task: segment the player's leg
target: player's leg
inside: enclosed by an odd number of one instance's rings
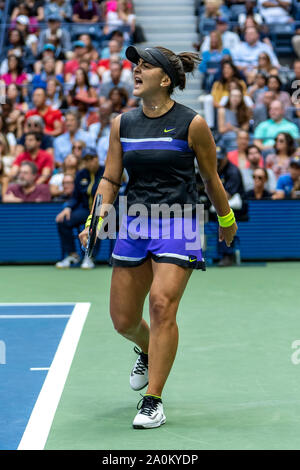
[[[147,391],[143,399],[141,407],[133,422],[134,429],[153,428],[158,427],[165,423],[166,419],[163,408],[161,397],[164,386],[173,364],[178,346],[178,329],[176,320],[176,316],[180,300],[192,271],[193,270],[167,263],[157,263],[152,260],[153,268],[153,280],[150,291],[149,305],[150,309],[150,324],[149,355],[148,386]]]
[[[153,277],[151,261],[150,258],[140,265],[135,267],[114,267],[112,275],[110,295],[110,314],[115,328],[118,333],[138,345],[144,353],[148,353],[149,337],[149,326],[142,317],[144,302],[151,285]]]
[[[174,361],[176,355],[178,343],[178,328],[176,320],[176,316],[179,304],[192,271],[192,270],[174,264],[162,263],[157,263],[152,260],[153,268],[153,281],[151,286],[149,302],[150,314],[150,330],[149,353],[149,381],[147,393],[152,395],[161,396],[166,381]]]

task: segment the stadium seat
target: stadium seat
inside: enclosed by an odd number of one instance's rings
[[[231,21],[238,21],[238,16],[243,13],[246,14],[246,9],[245,5],[238,4],[236,5],[232,5],[230,8],[231,17]]]
[[[199,30],[202,35],[207,35],[212,31],[216,29],[216,22],[214,19],[210,18],[201,18],[199,24]]]
[[[275,24],[273,25],[269,25],[270,37],[272,44],[277,55],[285,55],[290,54],[294,57],[294,50],[292,45],[291,40],[293,36],[295,28],[293,24]]]

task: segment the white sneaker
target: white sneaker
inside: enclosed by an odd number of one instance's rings
[[[61,261],[58,262],[54,265],[58,268],[70,268],[72,264],[73,265],[78,264],[80,260],[79,256],[69,255]]]
[[[148,383],[148,360],[142,352],[141,350],[140,350],[136,347],[134,347],[134,351],[139,355],[131,372],[130,377],[130,385],[133,390],[138,391],[144,388]]]
[[[85,256],[81,265],[81,268],[84,269],[91,269],[95,268],[95,265],[91,258],[90,258],[86,256]]]
[[[159,427],[166,422],[166,418],[164,414],[162,402],[160,398],[156,398],[149,395],[145,395],[142,399],[142,404],[140,409],[138,413],[135,417],[133,423],[133,429],[146,429]]]

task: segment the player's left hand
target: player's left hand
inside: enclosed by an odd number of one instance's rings
[[[229,247],[231,244],[233,240],[238,228],[236,223],[235,223],[229,227],[223,227],[219,226],[219,242],[222,242],[224,239],[226,244]]]
[[[79,238],[82,246],[86,248],[88,239],[89,231],[89,227],[85,228],[79,235]]]

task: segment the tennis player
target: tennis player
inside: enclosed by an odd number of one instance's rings
[[[151,217],[151,206],[165,204],[171,206],[175,204],[197,206],[197,197],[194,163],[196,157],[208,197],[217,211],[219,222],[219,239],[230,246],[237,229],[233,212],[229,206],[226,194],[217,172],[216,147],[210,130],[203,118],[191,109],[174,101],[171,96],[176,87],[183,90],[186,84],[186,73],[192,72],[200,61],[197,54],[185,52],[177,55],[171,51],[162,47],[145,48],[129,46],[126,52],[127,58],[136,65],[134,72],[134,95],[142,100],[142,106],[118,116],[113,121],[105,170],[97,191],[103,196],[103,204],[112,204],[118,193],[124,168],[128,171],[129,179],[126,191],[128,208],[138,203],[143,205],[149,210],[147,217]],[[126,231],[129,235],[134,216],[124,215],[111,260],[113,266],[110,297],[110,312],[115,330],[140,348],[135,347],[138,357],[130,375],[130,385],[135,390],[140,390],[147,386],[146,393],[143,397],[138,412],[133,421],[133,427],[138,429],[159,427],[166,422],[162,401],[162,392],[175,358],[178,344],[178,331],[176,315],[181,298],[193,269],[205,269],[201,247],[188,251],[185,233],[175,239],[173,231],[169,238],[162,235],[164,220],[162,216],[158,220],[159,236],[152,237],[148,232],[139,237],[120,237],[120,233]],[[144,301],[149,292],[150,325],[142,318]],[[79,236],[82,244],[86,246],[91,216],[89,216],[84,230]],[[178,219],[174,217],[168,221],[172,227]],[[106,213],[101,213],[101,224]]]

